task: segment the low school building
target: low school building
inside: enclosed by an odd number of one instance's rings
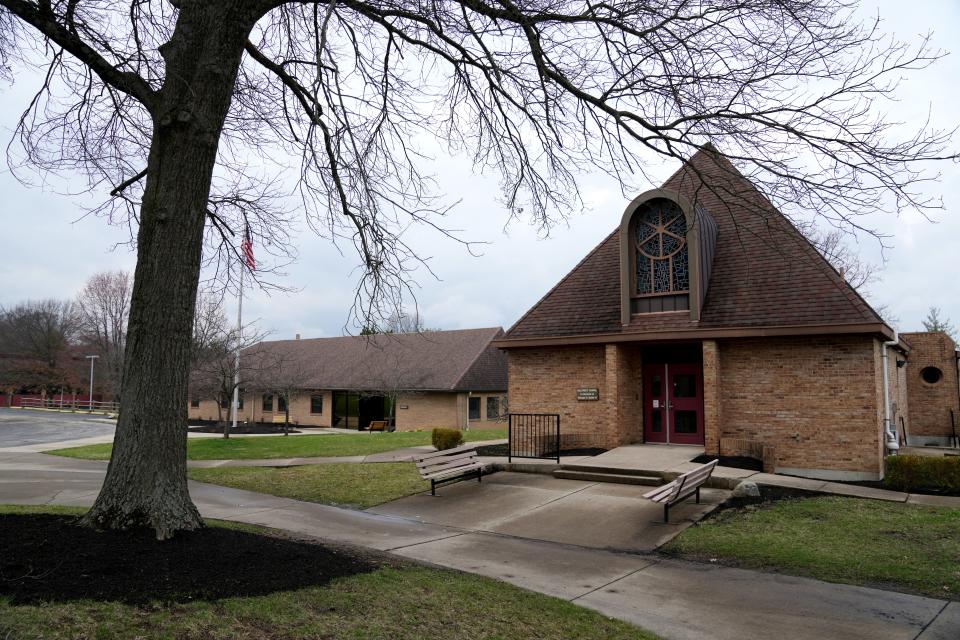
[[[283,419],[288,408],[292,425],[366,430],[372,421],[386,421],[398,430],[432,429],[436,427],[461,428],[502,428],[507,410],[507,371],[505,354],[490,344],[504,333],[501,327],[488,328],[400,334],[266,341],[252,347],[240,355],[246,382],[241,383],[239,421],[272,423]],[[188,417],[193,420],[226,420],[232,399],[192,397]]]

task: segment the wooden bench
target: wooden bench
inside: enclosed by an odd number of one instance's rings
[[[387,421],[372,421],[369,423],[368,430],[371,432],[376,431],[385,432],[387,427]]]
[[[476,443],[451,449],[429,453],[414,458],[418,470],[422,478],[431,482],[431,495],[436,495],[435,490],[438,485],[476,477],[478,482],[482,482],[483,465],[477,458]]]
[[[284,424],[285,422],[285,414],[283,413],[278,413],[280,414],[275,414],[272,418],[272,423],[275,424]]]
[[[692,471],[682,474],[671,482],[661,486],[643,495],[643,497],[655,502],[664,504],[664,523],[669,522],[669,508],[694,494],[696,495],[696,504],[700,503],[700,487],[709,479],[719,460],[714,460]]]

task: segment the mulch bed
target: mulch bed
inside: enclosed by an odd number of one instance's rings
[[[253,596],[325,584],[336,578],[373,571],[389,561],[372,554],[290,538],[212,526],[195,532],[180,534],[170,541],[158,542],[151,531],[96,531],[78,526],[76,517],[47,515],[0,515],[0,594],[16,604],[87,599],[141,604],[152,601],[183,602],[239,596]]]
[[[740,456],[719,456],[720,466],[747,470],[761,472],[763,471],[763,465],[762,461],[755,458]],[[699,455],[690,462],[700,464],[704,464],[719,458],[717,456],[709,455]]]
[[[229,430],[231,435],[268,434],[283,433],[283,429],[282,425],[263,423],[255,423],[251,424],[238,424],[238,428]],[[225,428],[221,425],[209,424],[196,426],[187,427],[189,432],[202,433],[213,433],[222,434]],[[301,433],[292,427],[287,430],[287,433]]]

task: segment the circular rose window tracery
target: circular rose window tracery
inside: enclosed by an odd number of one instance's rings
[[[684,292],[689,290],[688,257],[686,238],[686,219],[684,214],[676,204],[667,200],[653,200],[643,205],[636,213],[634,220],[634,229],[636,253],[636,291],[642,295]]]

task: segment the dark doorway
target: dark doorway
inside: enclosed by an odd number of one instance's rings
[[[333,418],[332,427],[362,430],[368,429],[371,421],[388,420],[391,416],[392,403],[389,398],[381,395],[356,392],[333,392]]]

